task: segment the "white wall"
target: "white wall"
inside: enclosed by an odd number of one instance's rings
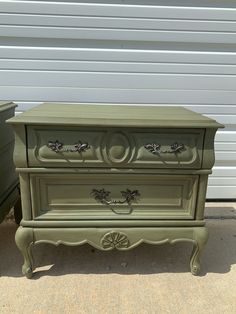
[[[19,103],[18,112],[31,108],[33,102],[44,101],[150,103],[172,105],[181,105],[214,118],[226,125],[225,129],[216,135],[216,164],[213,175],[209,181],[208,198],[236,198],[236,33],[236,1],[204,0],[169,0],[89,1],[0,1],[0,100],[13,100]]]

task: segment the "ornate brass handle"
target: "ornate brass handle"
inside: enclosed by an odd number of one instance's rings
[[[57,153],[62,152],[76,152],[80,153],[85,151],[89,149],[90,147],[88,143],[83,143],[80,141],[74,144],[72,148],[64,148],[64,144],[57,140],[55,141],[49,141],[47,145],[47,147],[51,149],[53,151]]]
[[[91,193],[92,196],[99,202],[106,205],[110,206],[110,207],[114,213],[119,214],[123,214],[125,213],[121,213],[111,207],[114,205],[123,204],[127,203],[127,206],[128,204],[130,210],[125,214],[130,214],[132,211],[133,210],[131,206],[132,202],[137,200],[140,195],[139,191],[137,190],[132,191],[128,189],[125,190],[127,191],[122,191],[120,192],[122,196],[125,199],[121,200],[113,200],[110,198],[110,194],[111,192],[104,189],[99,190],[95,189],[93,189]]]
[[[161,150],[161,145],[157,143],[153,143],[145,144],[144,147],[153,154],[170,153],[180,153],[185,150],[185,148],[184,144],[175,142],[171,146],[170,144],[170,149],[165,150]]]

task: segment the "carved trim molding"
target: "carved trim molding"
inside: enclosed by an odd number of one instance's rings
[[[159,245],[161,244],[168,243],[173,244],[179,242],[188,242],[193,243],[193,250],[190,259],[190,268],[193,275],[198,275],[200,271],[200,255],[207,241],[208,235],[208,231],[206,227],[170,227],[166,228],[162,227],[154,228],[148,228],[122,229],[122,231],[103,229],[101,237],[98,234],[97,228],[55,228],[51,234],[50,239],[48,239],[48,228],[27,228],[20,226],[16,233],[16,243],[24,258],[24,262],[22,270],[24,275],[28,278],[31,278],[34,269],[31,249],[32,245],[40,243],[49,243],[57,246],[61,244],[74,246],[75,245],[82,245],[86,243],[98,249],[106,251],[117,249],[123,251],[129,250],[136,247],[142,243]]]

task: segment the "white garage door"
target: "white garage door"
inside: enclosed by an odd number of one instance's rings
[[[19,112],[28,109],[37,101],[103,102],[181,105],[214,118],[226,125],[225,129],[216,134],[216,165],[209,181],[208,198],[236,198],[236,1],[226,0],[142,0],[66,1],[0,1],[0,99],[19,102]]]

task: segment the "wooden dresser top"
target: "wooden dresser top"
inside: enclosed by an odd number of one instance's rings
[[[44,103],[15,117],[8,120],[11,123],[56,125],[55,124],[65,125],[90,126],[88,125],[99,126],[106,126],[119,127],[123,126],[130,127],[141,127],[182,128],[218,128],[223,126],[214,120],[197,113],[191,111],[182,107],[174,106],[161,106],[139,105],[133,105],[95,104],[77,104],[65,103],[61,104],[51,103]]]

